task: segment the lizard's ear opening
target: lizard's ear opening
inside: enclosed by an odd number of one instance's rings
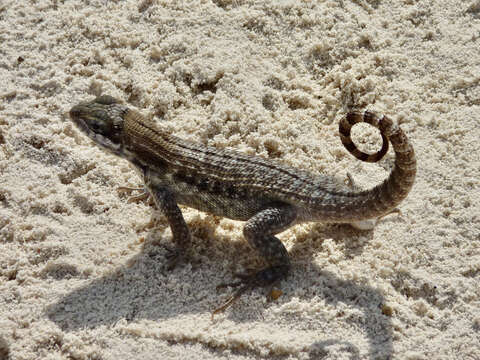
[[[109,95],[101,95],[95,99],[95,102],[102,105],[110,105],[118,103],[120,103],[120,101]]]

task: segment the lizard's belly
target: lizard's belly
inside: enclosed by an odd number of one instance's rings
[[[153,192],[166,188],[174,194],[177,203],[183,205],[218,216],[226,217],[231,219],[245,221],[264,209],[277,202],[253,191],[244,187],[240,188],[226,182],[217,181],[210,179],[201,179],[197,177],[190,177],[167,173],[162,175],[157,172],[153,173],[150,169],[145,178],[145,182],[150,191]]]
[[[229,197],[222,194],[196,193],[176,193],[176,198],[178,203],[202,211],[215,215],[237,220],[246,221],[253,216],[266,207],[255,198],[238,200]]]

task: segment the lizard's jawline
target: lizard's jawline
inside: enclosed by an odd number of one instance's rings
[[[114,153],[118,153],[121,147],[121,144],[118,144],[114,143],[109,139],[99,134],[91,132],[93,133],[90,136],[95,142],[96,143],[102,147],[114,152]]]
[[[122,145],[114,143],[106,137],[93,131],[87,126],[86,122],[81,119],[77,119],[75,122],[79,129],[83,132],[99,146],[115,153],[119,153]]]

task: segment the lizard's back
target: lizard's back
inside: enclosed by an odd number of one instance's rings
[[[207,212],[239,220],[246,220],[269,205],[280,202],[286,202],[297,206],[316,189],[334,182],[326,177],[313,175],[303,170],[276,163],[258,156],[252,156],[225,149],[219,150],[213,147],[187,141],[160,130],[156,124],[134,111],[130,111],[125,118],[125,132],[128,136],[127,146],[140,162],[158,175],[158,186],[167,185],[174,191],[179,203]]]
[[[343,222],[357,221],[379,216],[392,209],[405,197],[413,183],[415,175],[415,160],[413,149],[401,129],[387,118],[379,118],[371,113],[352,113],[340,123],[340,131],[344,144],[348,150],[358,158],[371,162],[378,161],[388,150],[388,139],[392,142],[396,155],[396,165],[389,178],[382,184],[372,189],[361,192],[349,191],[339,187],[335,179],[320,175],[314,175],[302,170],[273,162],[257,156],[251,156],[228,150],[222,150],[184,140],[164,132],[152,121],[147,119],[136,111],[129,110],[125,116],[125,126],[124,131],[127,137],[126,143],[140,162],[150,167],[158,175],[158,186],[168,185],[175,193],[179,203],[218,215],[240,220],[246,220],[264,208],[278,202],[287,203],[302,209],[302,216],[297,220],[304,221],[313,220]],[[356,122],[368,122],[380,129],[384,142],[382,148],[377,154],[369,155],[360,152],[353,144],[350,138],[350,129]]]

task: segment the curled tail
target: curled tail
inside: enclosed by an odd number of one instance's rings
[[[351,112],[347,114],[347,116],[342,119],[339,124],[339,132],[342,143],[349,152],[359,160],[367,162],[377,162],[382,159],[389,149],[389,142],[385,133],[381,131],[382,143],[382,148],[377,152],[373,154],[368,154],[360,151],[351,139],[351,129],[355,124],[364,122],[370,124],[378,129],[380,119],[373,113],[366,111],[364,113],[356,112]]]
[[[350,112],[339,122],[339,132],[341,140],[346,149],[354,156],[360,160],[368,162],[377,162],[388,152],[388,143],[391,142],[395,155],[395,164],[394,168],[387,179],[381,184],[370,190],[368,190],[352,195],[359,201],[353,201],[352,206],[358,208],[349,210],[357,216],[352,216],[352,220],[364,218],[378,217],[392,210],[407,196],[413,185],[416,174],[416,160],[413,147],[405,134],[399,126],[386,116],[380,116],[368,111],[362,112]],[[370,155],[360,151],[353,142],[351,138],[351,128],[356,124],[362,122],[367,123],[379,129],[383,140],[382,148],[377,152]]]

